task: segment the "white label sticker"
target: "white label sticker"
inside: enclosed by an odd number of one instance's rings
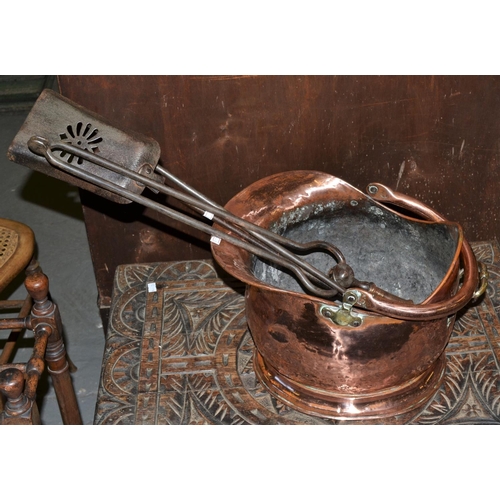
[[[210,212],[206,211],[205,211],[203,215],[205,217],[210,220],[213,220],[214,216],[214,214]]]
[[[152,282],[154,283],[149,283],[147,284],[148,292],[151,293],[156,292],[157,290],[156,283]]]
[[[221,243],[221,239],[218,237],[214,236],[213,235],[210,239],[211,242],[217,245],[219,245]]]

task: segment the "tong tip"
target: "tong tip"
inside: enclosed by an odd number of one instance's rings
[[[36,154],[44,157],[46,152],[49,147],[49,143],[48,140],[40,136],[32,136],[28,142],[28,146],[31,151]]]

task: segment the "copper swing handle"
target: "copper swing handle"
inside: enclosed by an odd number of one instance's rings
[[[432,304],[407,305],[393,303],[389,301],[382,300],[363,290],[356,290],[358,298],[357,303],[360,307],[379,312],[379,313],[400,319],[409,320],[427,320],[436,319],[448,316],[457,312],[467,304],[471,299],[479,297],[487,287],[488,274],[485,266],[481,266],[481,280],[478,271],[478,265],[470,244],[464,238],[460,254],[464,269],[463,285],[454,296],[447,300]],[[389,188],[379,183],[373,183],[367,186],[367,191],[372,198],[379,202],[393,204],[417,214],[430,221],[437,222],[446,222],[445,218],[433,209],[418,201],[403,194],[393,191]]]

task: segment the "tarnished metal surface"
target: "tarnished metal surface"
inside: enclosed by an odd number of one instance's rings
[[[446,275],[461,242],[459,228],[449,225],[437,225],[404,218],[366,198],[353,201],[344,198],[342,193],[339,200],[325,205],[313,203],[308,209],[314,208],[314,214],[299,214],[284,212],[275,229],[294,241],[305,242],[315,239],[336,243],[359,280],[375,283],[380,288],[400,298],[420,303],[432,294]],[[254,275],[276,288],[307,293],[290,274],[258,259],[255,264]],[[316,252],[303,257],[321,270],[328,271],[331,261],[326,255]],[[332,191],[333,198],[339,196],[338,191]]]
[[[28,143],[32,136],[40,135],[52,143],[60,142],[79,147],[90,153],[94,153],[120,164],[126,164],[131,171],[140,172],[147,176],[146,166],[156,166],[160,156],[160,148],[157,142],[138,133],[120,130],[111,124],[104,118],[81,107],[53,91],[46,89],[42,93],[33,107],[28,117],[9,148],[8,158],[12,161],[83,188],[119,203],[130,203],[123,198],[50,166],[44,159],[28,149]],[[66,153],[59,153],[60,158],[72,164],[77,165],[104,178],[109,179],[135,193],[141,193],[144,188],[135,182]]]

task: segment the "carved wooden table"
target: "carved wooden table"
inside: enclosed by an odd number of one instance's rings
[[[206,260],[119,266],[116,272],[109,325],[94,424],[325,424],[329,425],[372,424],[500,424],[500,248],[496,242],[480,242],[472,245],[477,258],[487,264],[490,274],[488,290],[481,301],[458,315],[454,330],[446,351],[448,360],[445,378],[434,398],[424,408],[395,417],[363,421],[340,421],[312,417],[293,410],[271,396],[256,379],[252,362],[254,347],[245,319],[243,289],[218,276],[211,262]]]

